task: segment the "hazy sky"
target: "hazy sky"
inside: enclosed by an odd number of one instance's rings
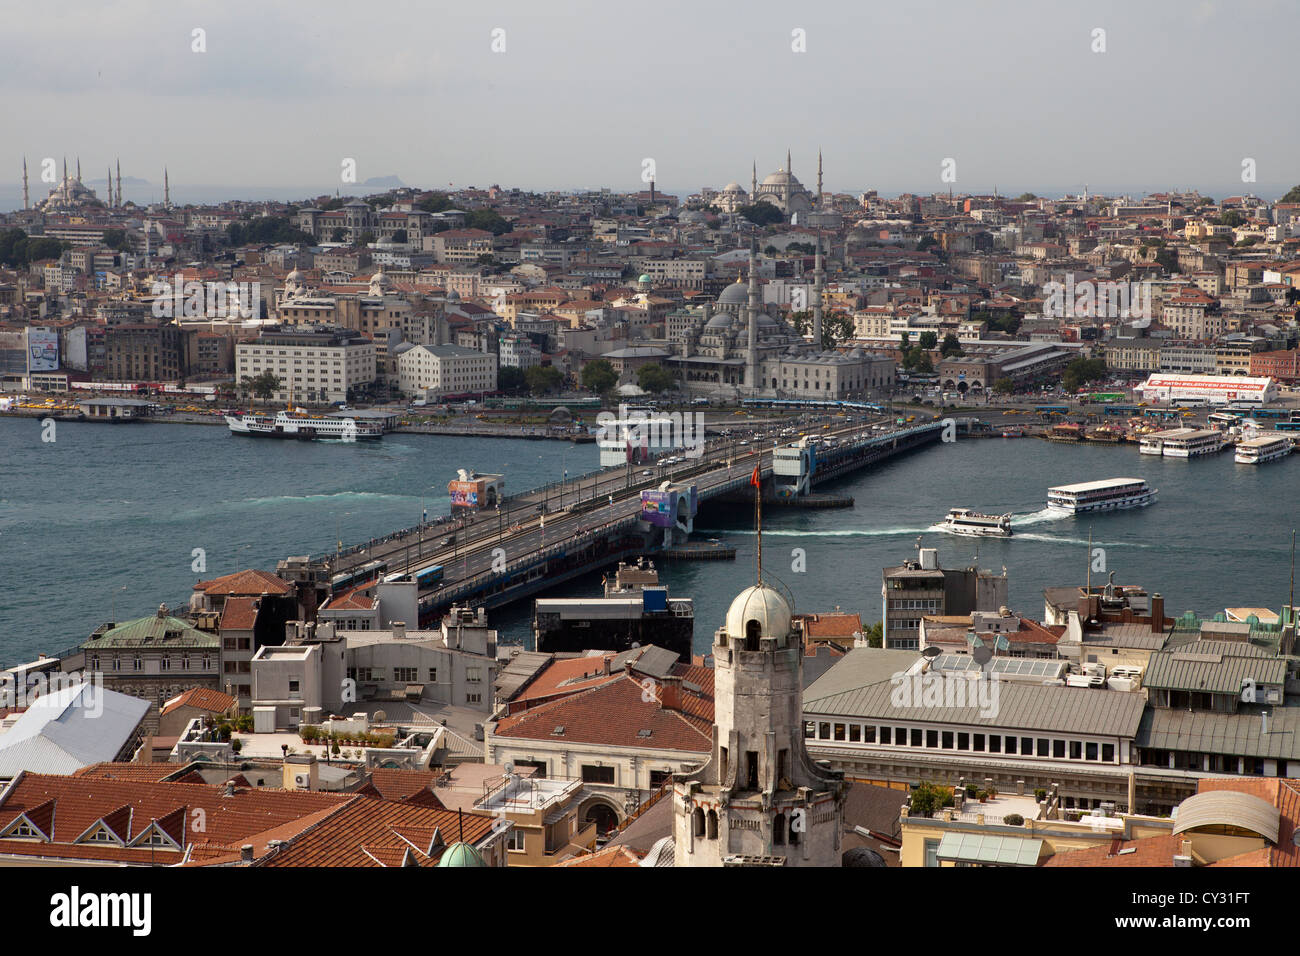
[[[526,188],[639,187],[643,158],[655,160],[659,188],[682,194],[736,180],[748,187],[752,157],[762,177],[782,165],[789,145],[796,175],[813,184],[818,146],[824,151],[826,186],[835,190],[944,191],[940,162],[956,160],[956,191],[1112,191],[1189,186],[1217,196],[1248,192],[1272,197],[1300,181],[1294,45],[1300,14],[1295,0],[1125,0],[1098,2],[938,0],[709,3],[672,0],[495,0],[475,3],[197,0],[9,4],[0,16],[0,178],[7,196],[18,184],[21,160],[80,155],[87,180],[120,155],[124,173],[160,183],[163,164],[170,168],[174,199],[199,186],[284,187],[286,197],[334,188],[344,157],[356,158],[358,179],[394,174],[413,186],[514,184]],[[207,53],[191,52],[193,29],[206,29]],[[1241,182],[1242,160],[1257,163],[1257,183]],[[806,53],[791,50],[795,29],[806,31]],[[1095,27],[1105,29],[1105,53],[1093,53]],[[492,52],[495,28],[504,29],[505,52]]]

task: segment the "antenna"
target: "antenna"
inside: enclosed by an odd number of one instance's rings
[[[759,475],[759,468],[761,464],[761,454],[757,465],[756,463],[754,474],[755,497],[756,531],[757,544],[756,553],[756,570],[757,586],[762,587],[762,537],[761,514],[761,500],[762,494],[761,479]]]
[[[1092,525],[1090,524],[1089,529],[1088,550],[1086,558],[1086,593],[1090,598],[1091,594],[1091,575],[1092,553]]]

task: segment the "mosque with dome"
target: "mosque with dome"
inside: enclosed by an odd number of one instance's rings
[[[751,187],[748,192],[737,182],[728,183],[712,200],[713,207],[723,212],[734,213],[746,206],[762,202],[776,207],[783,215],[786,221],[815,226],[837,227],[839,217],[823,209],[822,156],[818,153],[817,183],[815,192],[808,190],[792,172],[791,155],[787,149],[786,164],[758,182],[756,161],[751,168]]]
[[[676,325],[672,343],[674,354],[663,363],[678,372],[687,390],[702,394],[716,394],[729,388],[736,396],[838,400],[870,397],[878,390],[892,388],[895,365],[891,359],[869,354],[858,348],[846,353],[821,348],[825,275],[819,242],[810,307],[812,312],[812,343],[808,342],[783,317],[770,316],[761,305],[757,277],[757,243],[751,245],[748,282],[738,279],[719,294],[715,305],[706,304]]]

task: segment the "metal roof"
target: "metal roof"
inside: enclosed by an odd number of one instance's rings
[[[509,699],[535,677],[552,659],[552,655],[545,653],[521,651],[512,658],[507,665],[498,672],[495,688],[499,699]]]
[[[1259,834],[1275,845],[1278,841],[1281,814],[1278,808],[1257,796],[1232,790],[1214,790],[1196,794],[1183,801],[1177,808],[1173,835],[1204,826],[1231,826],[1241,828]]]
[[[135,733],[149,708],[149,702],[84,682],[38,698],[0,739],[0,779],[10,779],[22,770],[38,773],[69,774],[86,765],[115,759]]]
[[[1143,717],[1135,738],[1136,745],[1142,748],[1300,761],[1300,708],[1272,707],[1267,719],[1258,714],[1235,714],[1150,708]]]
[[[1116,691],[998,682],[995,712],[985,716],[976,700],[971,706],[936,706],[918,702],[908,706],[895,706],[891,696],[894,687],[888,679],[875,684],[820,698],[810,696],[817,683],[805,694],[804,711],[806,716],[818,715],[945,724],[1022,729],[1036,732],[1080,734],[1131,738],[1138,728],[1145,705],[1142,695]]]
[[[170,616],[160,616],[156,614],[117,625],[98,637],[88,640],[82,647],[87,650],[107,649],[123,647],[156,647],[161,649],[189,647],[217,649],[221,645],[217,636],[196,629],[186,621]]]
[[[1190,647],[1178,650],[1152,653],[1143,680],[1143,685],[1150,689],[1162,689],[1220,694],[1238,694],[1248,679],[1259,685],[1283,685],[1286,678],[1286,660],[1279,658],[1267,658],[1248,656],[1225,656],[1220,653],[1193,651]]]
[[[959,832],[947,832],[942,837],[936,854],[939,860],[999,866],[1036,866],[1041,852],[1043,840],[1035,838],[1004,836]]]

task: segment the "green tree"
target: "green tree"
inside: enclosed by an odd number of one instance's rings
[[[1167,248],[1162,248],[1160,252],[1156,255],[1155,260],[1165,272],[1171,275],[1179,272],[1178,259],[1176,252]]]
[[[879,648],[883,646],[883,622],[879,621],[865,627],[862,633],[863,638],[871,648]]]
[[[675,387],[676,381],[672,373],[656,363],[650,363],[640,367],[637,371],[637,380],[639,387],[648,392],[657,394]]]
[[[256,398],[268,400],[280,389],[281,381],[279,377],[269,371],[253,377],[245,377],[243,382]]]
[[[583,387],[590,391],[602,394],[610,390],[617,384],[618,376],[610,362],[604,359],[598,359],[587,363],[583,366],[581,374],[581,382]]]
[[[742,206],[737,210],[741,216],[758,226],[767,226],[785,222],[785,216],[776,206],[770,203],[761,201],[750,205]]]
[[[345,228],[340,226],[333,229],[331,233],[330,241],[336,243],[346,242],[347,233]]]
[[[226,232],[231,245],[266,244],[308,244],[314,242],[314,238],[300,230],[288,217],[265,216],[231,223]]]
[[[365,230],[357,237],[355,245],[359,246],[366,246],[376,241],[375,234],[369,230]]]
[[[955,334],[953,333],[947,333],[940,347],[940,352],[943,357],[959,356],[965,354]]]
[[[465,224],[467,228],[471,228],[489,231],[498,236],[511,231],[513,226],[494,210],[488,209],[481,209],[470,212],[466,217]]]
[[[1242,225],[1246,220],[1240,211],[1236,210],[1228,210],[1218,217],[1218,224],[1231,227],[1236,227]]]
[[[995,393],[1005,395],[1014,393],[1014,383],[1010,378],[1005,376],[997,379],[992,386]]]
[[[1104,378],[1107,370],[1105,360],[1100,358],[1090,359],[1081,357],[1073,360],[1067,365],[1062,377],[1062,384],[1067,392],[1076,392],[1086,383]]]
[[[913,370],[922,373],[930,373],[935,369],[929,352],[918,349],[910,353],[916,356],[913,366]]]
[[[927,234],[918,241],[916,248],[918,252],[925,252],[940,246],[939,241],[932,235]]]
[[[938,341],[937,333],[933,331],[923,331],[919,338],[919,348],[926,350],[931,350],[937,347]]]
[[[452,203],[445,193],[439,192],[434,192],[415,203],[416,208],[429,213],[435,213],[442,212],[451,207]]]
[[[929,817],[941,809],[953,806],[954,802],[953,794],[949,788],[925,782],[921,782],[911,791],[909,815],[924,817]]]
[[[551,366],[539,366],[529,367],[525,372],[525,381],[529,390],[533,395],[538,396],[552,392],[558,389],[562,383],[563,377],[559,370]]]
[[[498,369],[497,382],[497,389],[509,395],[520,395],[526,390],[528,386],[524,370],[511,366],[503,366]]]
[[[129,251],[131,247],[131,243],[129,237],[124,229],[108,229],[103,234],[103,244],[114,251]]]

